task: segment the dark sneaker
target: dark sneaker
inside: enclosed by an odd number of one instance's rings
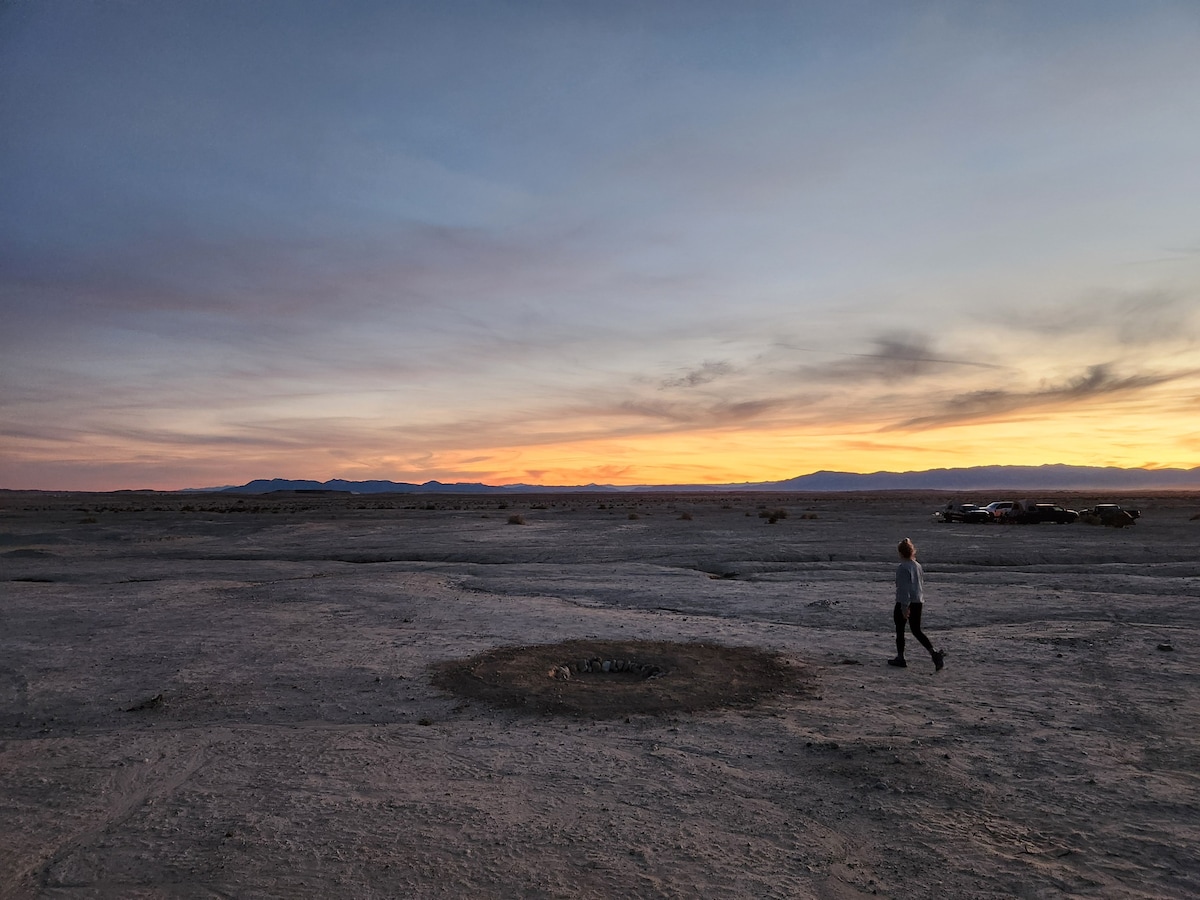
[[[900,657],[896,657],[888,660],[888,665],[895,667],[907,667],[907,664],[904,658]]]
[[[935,668],[935,672],[943,670],[944,665],[944,657],[945,655],[943,651],[935,651],[932,655]]]

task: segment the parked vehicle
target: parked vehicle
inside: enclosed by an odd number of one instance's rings
[[[1007,519],[1018,524],[1038,524],[1048,522],[1058,524],[1069,524],[1077,521],[1081,515],[1076,511],[1064,508],[1056,504],[1024,501],[1018,501],[1008,515]]]
[[[1015,505],[1015,501],[996,501],[986,505],[983,509],[985,509],[993,519],[999,519],[1007,515]]]
[[[972,503],[951,503],[946,504],[943,510],[936,514],[940,521],[946,523],[961,522],[975,524],[987,523],[992,521],[992,515],[982,508]]]
[[[1140,510],[1134,509],[1125,509],[1116,504],[1098,504],[1092,507],[1080,511],[1080,519],[1090,524],[1103,525],[1109,527],[1124,527],[1134,524],[1134,520],[1140,517]]]

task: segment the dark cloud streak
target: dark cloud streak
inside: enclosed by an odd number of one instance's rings
[[[1121,377],[1114,374],[1109,363],[1090,366],[1086,373],[1064,384],[1023,392],[1000,389],[977,390],[958,395],[942,403],[937,413],[912,418],[884,427],[879,431],[922,430],[957,424],[967,424],[1067,404],[1075,404],[1118,395],[1134,393],[1196,375],[1194,371],[1165,374],[1141,374]]]
[[[735,369],[731,364],[725,361],[704,361],[697,367],[676,378],[664,379],[660,385],[660,389],[682,388],[689,388],[701,386],[718,380],[734,373]]]
[[[1008,367],[987,361],[942,355],[932,349],[929,341],[920,336],[901,335],[897,336],[882,336],[875,339],[876,351],[866,353],[841,352],[785,343],[776,345],[788,351],[835,356],[837,360],[824,365],[807,364],[796,371],[806,379],[839,382],[886,379],[898,376],[922,376],[950,367],[964,367],[986,369],[1002,369]]]

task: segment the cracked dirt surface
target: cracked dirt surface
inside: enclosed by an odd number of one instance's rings
[[[1130,498],[1144,518],[1124,531],[1081,525],[1016,528],[933,524],[942,496],[407,497],[110,495],[0,494],[0,898],[420,897],[1179,897],[1200,894],[1200,766],[1198,637],[1200,498],[1184,495]],[[562,689],[536,667],[576,652],[648,654],[665,647],[717,648],[691,671],[724,689],[740,647],[786,686],[701,706],[645,709],[609,691],[603,709],[556,708]],[[916,541],[927,575],[926,631],[949,653],[943,673],[916,654],[907,670],[888,669],[894,542],[906,534]],[[438,676],[466,663],[515,661],[520,648],[552,648],[507,682],[511,690],[550,692],[530,709],[450,689]],[[756,514],[761,504],[793,513],[771,526]]]

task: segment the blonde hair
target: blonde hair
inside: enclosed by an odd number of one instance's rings
[[[906,537],[898,543],[898,553],[906,559],[912,559],[916,554],[916,549],[911,539]]]

